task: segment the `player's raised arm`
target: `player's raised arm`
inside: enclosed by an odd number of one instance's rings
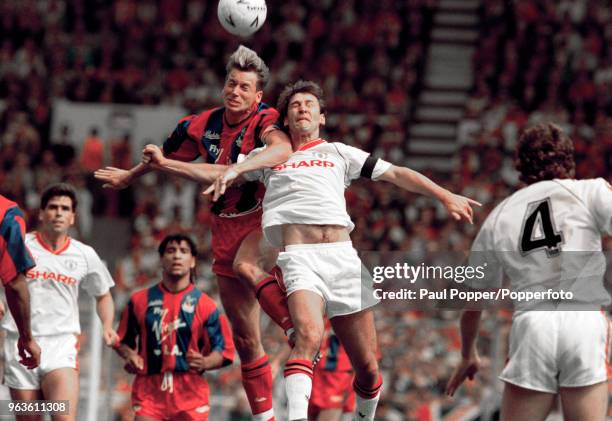
[[[127,188],[134,180],[149,172],[154,169],[144,164],[140,163],[129,170],[112,167],[107,167],[96,170],[94,173],[95,178],[103,182],[103,188],[120,189]]]
[[[288,137],[283,131],[273,128],[263,137],[267,147],[256,155],[244,160],[237,164],[227,167],[204,194],[209,194],[213,192],[215,195],[213,201],[216,201],[218,197],[224,194],[226,189],[242,174],[264,168],[269,168],[285,162],[291,153],[292,149],[291,143]]]
[[[171,175],[177,176],[201,183],[212,184],[228,167],[227,165],[200,163],[191,163],[165,157],[161,149],[157,145],[149,144],[144,147],[142,158],[142,164],[148,165],[155,170],[165,172]]]
[[[455,194],[440,186],[422,174],[408,168],[391,165],[377,180],[381,180],[390,182],[403,189],[413,192],[436,198],[444,205],[451,216],[457,221],[464,220],[473,224],[473,211],[472,206],[482,206],[479,202],[463,196]]]

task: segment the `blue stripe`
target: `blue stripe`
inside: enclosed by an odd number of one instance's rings
[[[175,371],[181,372],[185,372],[189,370],[189,366],[186,357],[188,347],[192,337],[192,330],[195,313],[202,293],[196,288],[184,295],[181,301],[181,309],[179,313],[180,324],[185,326],[179,327],[176,332],[176,343],[180,352],[176,357]]]
[[[335,335],[331,335],[329,339],[329,348],[327,353],[326,362],[324,370],[329,371],[335,371],[337,367],[338,359],[338,352],[340,345],[339,339]]]
[[[210,315],[205,324],[209,339],[211,347],[211,352],[220,352],[222,353],[225,349],[225,342],[222,331],[220,317],[220,313],[218,309],[214,309],[216,310]]]
[[[6,212],[4,217],[0,226],[0,232],[6,243],[8,252],[15,266],[18,273],[22,273],[36,265],[26,246],[24,240],[21,230],[21,227],[15,218],[18,217],[24,218],[22,211],[17,207],[12,207]]]
[[[209,117],[202,135],[201,141],[208,154],[206,158],[207,163],[215,163],[218,157],[223,127],[223,117],[224,109],[223,107],[212,112]],[[215,138],[210,139],[205,135],[208,133],[215,134]]]
[[[147,374],[156,374],[161,372],[163,358],[161,346],[156,337],[154,327],[161,329],[162,314],[163,304],[156,306],[148,306],[153,301],[158,300],[163,303],[163,294],[158,285],[149,289],[147,293],[147,307],[145,315],[145,321],[147,329],[147,342],[146,346],[147,364]],[[159,309],[156,315],[155,313],[155,309]]]

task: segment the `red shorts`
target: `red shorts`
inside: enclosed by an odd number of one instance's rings
[[[312,391],[308,409],[309,417],[316,418],[321,410],[325,409],[342,408],[344,412],[353,412],[355,408],[355,393],[352,386],[354,376],[352,371],[335,371],[315,370],[312,387]]]
[[[136,416],[144,416],[158,420],[195,421],[203,421],[208,419],[209,411],[209,390],[207,381],[200,375],[195,373],[184,373],[168,372],[167,374],[141,375],[136,375],[132,388],[132,405]]]
[[[212,247],[214,259],[212,269],[214,273],[218,275],[232,278],[236,277],[233,270],[233,263],[238,250],[246,236],[255,230],[261,230],[261,224],[262,210],[260,209],[250,214],[231,218],[214,216],[212,223]]]

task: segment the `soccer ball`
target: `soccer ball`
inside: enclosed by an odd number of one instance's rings
[[[230,33],[239,36],[246,37],[257,31],[263,24],[266,18],[267,10],[265,0],[220,0],[218,4],[218,18],[222,26]]]

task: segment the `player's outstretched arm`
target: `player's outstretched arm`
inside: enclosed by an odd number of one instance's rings
[[[288,136],[280,130],[275,129],[268,132],[265,136],[266,147],[261,150],[261,152],[227,168],[203,194],[209,194],[214,192],[214,196],[213,201],[216,201],[218,197],[224,194],[227,187],[229,187],[239,176],[248,172],[271,167],[286,162],[289,156],[292,152],[292,147]]]
[[[157,145],[149,144],[144,147],[142,158],[142,164],[150,166],[152,169],[198,182],[207,184],[211,184],[229,167],[226,165],[185,162],[165,157],[161,149]]]
[[[446,392],[449,396],[453,396],[458,387],[468,378],[472,381],[479,368],[480,361],[476,346],[476,341],[478,334],[481,316],[481,311],[466,310],[462,314],[460,325],[461,337],[462,344],[461,351],[462,358],[460,363],[453,373],[446,387]]]
[[[96,297],[96,310],[103,327],[103,338],[107,346],[114,346],[119,341],[119,337],[113,328],[114,316],[114,302],[111,293],[109,292]]]
[[[30,317],[30,297],[27,282],[24,275],[20,273],[9,283],[5,285],[7,302],[10,311],[17,327],[19,334],[18,346],[19,352],[21,358],[20,363],[30,369],[37,367],[40,363],[41,349],[33,338],[31,330]]]
[[[455,194],[440,186],[427,177],[420,173],[408,168],[393,165],[379,177],[378,180],[388,181],[403,189],[413,192],[436,198],[441,201],[451,216],[457,221],[464,220],[473,224],[473,211],[472,206],[482,206],[479,202],[463,196]]]
[[[129,186],[134,180],[151,171],[152,168],[144,164],[140,163],[129,170],[112,167],[107,167],[99,169],[94,172],[94,177],[104,183],[103,188],[119,189],[123,189]]]

